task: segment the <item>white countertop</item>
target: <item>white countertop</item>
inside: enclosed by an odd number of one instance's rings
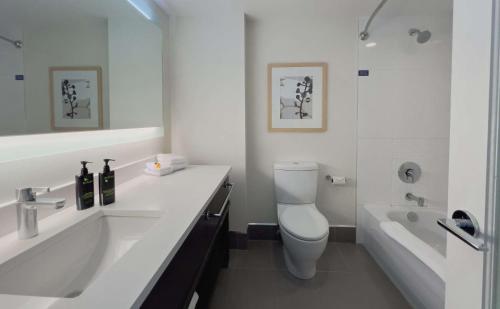
[[[191,166],[186,169],[163,177],[141,175],[121,185],[116,188],[116,203],[106,206],[105,209],[128,210],[155,210],[163,213],[159,222],[119,260],[108,270],[102,274],[77,298],[58,298],[0,294],[1,308],[138,308],[145,299],[178,250],[200,216],[230,171],[230,166]],[[40,235],[33,239],[32,242],[41,242],[45,233],[50,234],[52,230],[56,230],[58,225],[68,224],[77,216],[87,216],[93,212],[99,211],[99,206],[87,210],[78,212],[74,206],[39,222]]]

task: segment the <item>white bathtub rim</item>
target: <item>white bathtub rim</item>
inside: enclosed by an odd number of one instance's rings
[[[366,211],[376,218],[382,231],[390,238],[410,252],[419,260],[426,265],[444,282],[446,282],[445,270],[446,258],[436,250],[409,231],[402,225],[398,222],[392,221],[387,215],[387,209],[393,210],[396,209],[407,210],[411,207],[403,206],[377,205],[369,204],[363,206],[365,207]],[[438,213],[442,213],[442,211],[430,208],[420,209],[418,210],[425,211],[429,211]]]
[[[436,213],[442,215],[446,218],[446,213],[442,210],[438,208],[430,207],[407,206],[403,205],[374,204],[373,203],[369,204],[362,205],[371,214],[381,222],[386,221],[392,221],[388,216],[388,210],[395,210],[412,211],[410,210],[425,212],[431,212]]]

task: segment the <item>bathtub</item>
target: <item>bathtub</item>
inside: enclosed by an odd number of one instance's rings
[[[444,212],[424,207],[366,205],[360,208],[358,230],[359,242],[362,243],[411,304],[416,308],[440,309],[444,308],[445,286],[446,232],[437,225],[436,220],[447,216]]]

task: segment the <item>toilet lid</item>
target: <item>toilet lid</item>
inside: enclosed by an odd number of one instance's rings
[[[309,241],[321,239],[328,235],[329,229],[328,221],[326,219],[316,208],[313,203],[310,205],[303,205],[290,207],[284,210],[279,219],[281,227],[285,229],[290,234],[302,240],[309,240]]]

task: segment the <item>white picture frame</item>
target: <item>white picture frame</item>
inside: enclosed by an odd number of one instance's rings
[[[100,67],[85,66],[87,67],[53,67],[49,68],[49,72],[51,109],[51,126],[53,130],[94,130],[103,128],[102,80],[102,73]]]

